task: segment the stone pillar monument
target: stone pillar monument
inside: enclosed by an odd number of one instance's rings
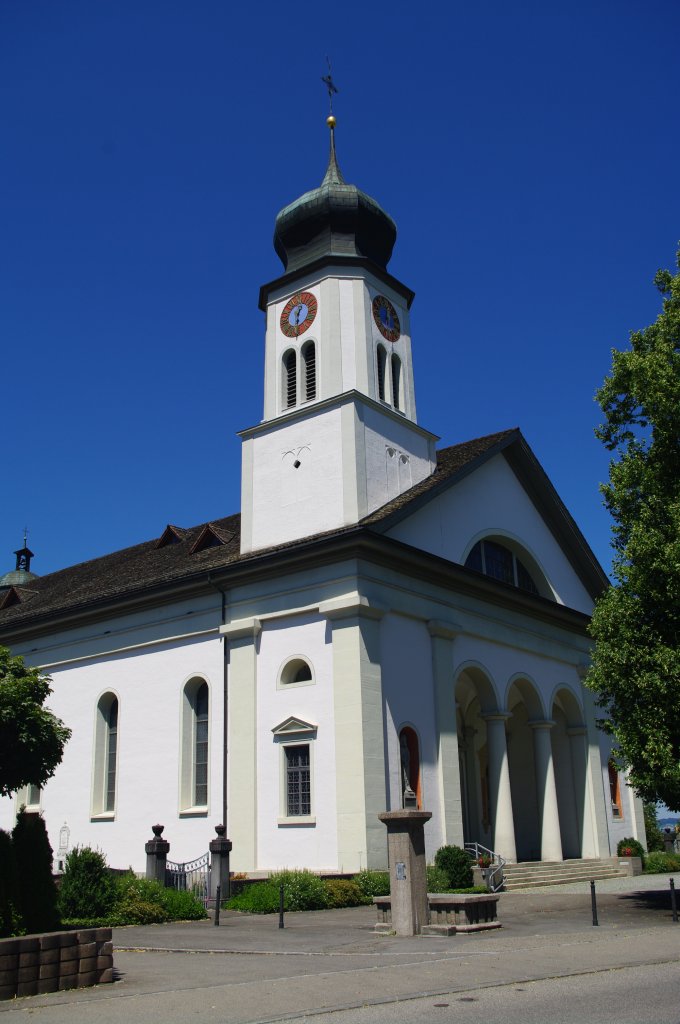
[[[214,827],[218,837],[209,843],[209,848],[211,856],[211,903],[215,903],[217,896],[217,887],[220,886],[221,901],[230,898],[230,879],[229,856],[232,849],[232,842],[226,838],[226,826],[221,824]]]
[[[378,814],[379,819],[386,825],[388,832],[388,847],[392,928],[397,935],[418,935],[428,922],[427,877],[425,856],[424,825],[432,817],[431,812],[411,808]]]
[[[170,847],[169,841],[162,839],[163,825],[153,825],[152,830],[154,837],[145,844],[146,860],[146,878],[157,881],[165,886],[166,867],[167,857]]]

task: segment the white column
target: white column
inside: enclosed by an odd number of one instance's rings
[[[561,861],[563,857],[556,789],[550,732],[555,722],[549,721],[530,722],[534,738],[535,771],[538,809],[541,832],[541,859],[545,861]]]
[[[592,819],[587,782],[587,766],[588,762],[587,731],[585,726],[567,727],[567,734],[569,738],[573,785],[576,798],[576,805],[579,834],[580,856],[584,858],[592,858],[597,856],[597,850]]]
[[[487,741],[489,784],[489,799],[493,838],[493,850],[509,861],[517,861],[507,748],[505,722],[510,715],[499,712],[483,715],[487,728]]]
[[[453,679],[453,645],[457,630],[453,624],[437,620],[429,620],[428,629],[431,636],[435,705],[437,745],[437,768],[442,825],[442,840],[444,844],[463,845],[464,840],[462,799],[457,730],[457,721]]]

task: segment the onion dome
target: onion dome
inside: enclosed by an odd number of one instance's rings
[[[30,571],[30,561],[34,554],[26,547],[26,540],[24,540],[24,544],[22,548],[14,552],[16,556],[16,565],[15,569],[4,574],[0,579],[0,592],[15,587],[25,586],[31,581],[38,578],[36,574]]]
[[[338,166],[335,149],[334,133],[336,121],[332,114],[327,120],[330,130],[330,153],[328,167],[321,186],[304,194],[280,211],[276,219],[274,246],[287,272],[294,271],[321,258],[336,256],[366,258],[385,270],[392,253],[397,231],[395,223],[376,201],[355,186],[346,183]]]

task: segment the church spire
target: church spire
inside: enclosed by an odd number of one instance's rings
[[[339,168],[337,161],[335,142],[335,134],[336,118],[331,114],[327,119],[327,124],[330,130],[330,142],[329,163],[324,177],[321,184],[322,188],[331,184],[346,184],[345,180]]]

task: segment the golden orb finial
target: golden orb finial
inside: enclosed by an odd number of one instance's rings
[[[326,122],[329,127],[329,128],[334,129],[336,125],[336,118],[332,114],[327,117]]]

